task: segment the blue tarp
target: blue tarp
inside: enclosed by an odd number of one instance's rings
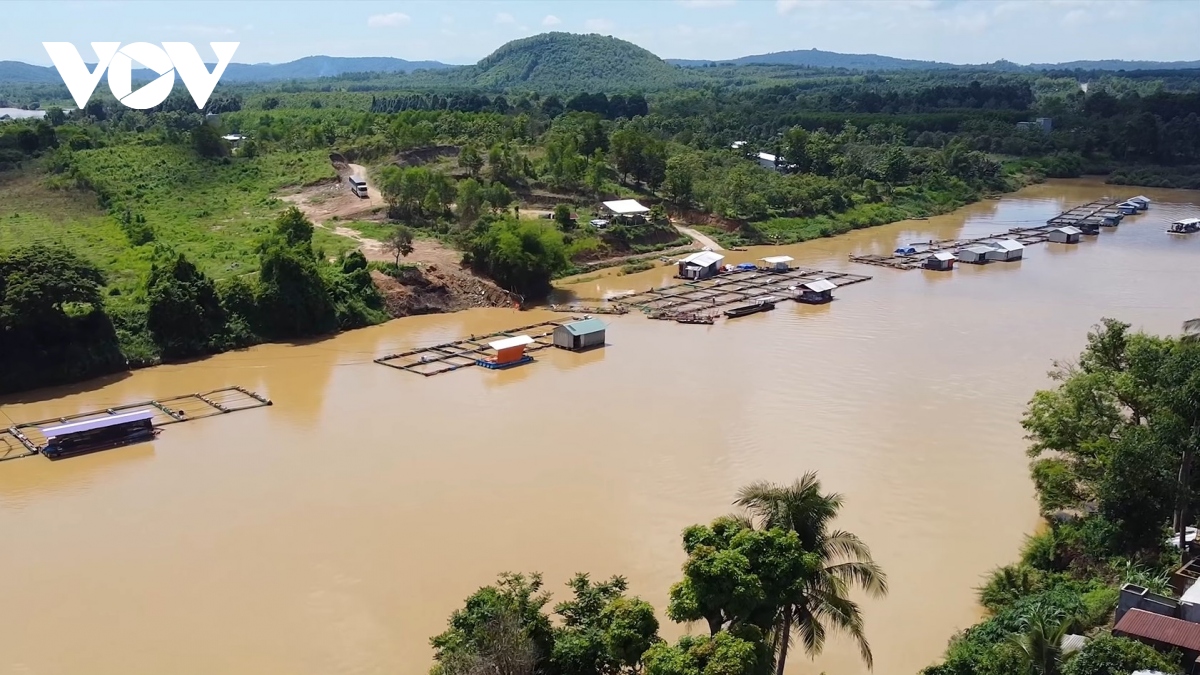
[[[743,270],[752,270],[757,269],[756,265],[752,263],[741,263],[736,266],[736,269]]]

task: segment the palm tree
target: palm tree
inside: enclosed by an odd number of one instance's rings
[[[1076,627],[1076,620],[1061,609],[1050,606],[1035,605],[1021,620],[1021,632],[1010,636],[1010,641],[1015,646],[1025,666],[1024,673],[1031,675],[1059,675],[1062,656],[1062,641],[1065,635]]]
[[[1182,340],[1186,342],[1193,342],[1200,341],[1200,318],[1196,318],[1185,321],[1183,324],[1183,333]]]
[[[881,597],[887,594],[886,575],[872,558],[868,546],[853,533],[828,529],[843,505],[843,497],[836,493],[822,494],[820,482],[815,472],[809,472],[791,485],[777,485],[764,481],[751,483],[740,490],[735,505],[744,507],[761,528],[775,527],[796,532],[805,549],[820,556],[820,572],[803,584],[798,596],[781,608],[774,632],[777,675],[783,674],[792,633],[799,635],[809,656],[816,656],[822,651],[828,629],[848,633],[858,644],[860,653],[868,668],[873,667],[873,657],[864,632],[862,615],[858,605],[849,599],[850,589],[860,587],[874,597]]]

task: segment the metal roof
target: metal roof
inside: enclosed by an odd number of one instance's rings
[[[61,436],[114,426],[120,424],[152,419],[156,411],[149,409],[135,411],[64,424],[41,428],[42,434],[48,438]]]
[[[719,262],[725,257],[712,251],[701,251],[682,258],[680,262],[688,264],[697,265],[702,267],[706,267]]]
[[[1062,232],[1066,234],[1082,234],[1081,230],[1075,227],[1071,226],[1064,226],[1062,227],[1056,228],[1056,231]]]
[[[775,155],[763,152],[758,152],[757,157],[761,160],[771,162],[776,162],[779,158]]]
[[[760,260],[769,264],[787,263],[792,261],[795,259],[793,257],[784,255],[786,256],[775,256],[765,257]]]
[[[533,343],[534,339],[526,334],[503,339],[489,343],[489,347],[497,351],[510,348],[527,345]]]
[[[992,251],[997,249],[990,246],[979,244],[966,247],[962,250],[974,253],[981,254],[985,254]]]
[[[932,254],[931,258],[932,257],[938,260],[944,261],[956,259],[953,253],[946,251],[939,251]]]
[[[1200,624],[1195,623],[1138,609],[1131,609],[1124,614],[1114,628],[1114,632],[1122,633],[1126,635],[1181,648],[1188,651],[1200,652]]]
[[[619,215],[638,214],[650,212],[649,208],[632,199],[619,200],[603,202],[603,206],[610,211]]]
[[[825,279],[817,279],[800,285],[815,292],[821,292],[837,288],[837,285]]]
[[[1196,224],[1200,224],[1200,218],[1186,218],[1175,222],[1172,224],[1181,225]]]
[[[1001,240],[997,240],[993,245],[997,248],[1008,251],[1013,251],[1025,249],[1024,245],[1013,239],[1003,239]]]
[[[563,324],[561,327],[568,331],[572,336],[578,336],[606,331],[606,324],[598,319],[594,318],[589,318]]]
[[[1066,654],[1082,650],[1088,642],[1088,638],[1082,635],[1076,634],[1065,634],[1060,641],[1060,649],[1063,654]]]
[[[1147,204],[1151,202],[1149,198],[1143,195],[1139,195],[1128,199],[1127,201],[1139,201],[1147,203]]]

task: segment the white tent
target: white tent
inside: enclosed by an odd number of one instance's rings
[[[617,215],[631,215],[648,213],[651,209],[632,199],[619,200],[603,202],[603,206],[611,212]]]

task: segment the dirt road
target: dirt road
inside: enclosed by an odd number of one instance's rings
[[[711,250],[716,251],[725,250],[716,241],[693,229],[678,225],[674,225],[679,232],[691,238],[701,245]]]

